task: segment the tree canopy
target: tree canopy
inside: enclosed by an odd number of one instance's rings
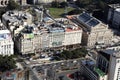
[[[2,72],[16,68],[16,64],[15,66],[16,62],[13,58],[12,56],[4,56],[0,55],[0,71]]]
[[[20,9],[20,5],[13,0],[9,0],[9,2],[7,6],[8,11],[9,10]]]
[[[77,49],[70,51],[65,50],[60,54],[59,55],[60,58],[67,59],[74,59],[78,58],[85,57],[87,53],[87,50],[84,48],[81,48]]]

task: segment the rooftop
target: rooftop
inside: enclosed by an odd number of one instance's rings
[[[87,13],[83,13],[79,15],[78,18],[80,21],[84,23],[90,27],[95,27],[96,26],[101,22],[89,14]]]
[[[101,51],[98,52],[108,60],[110,60],[110,55],[112,55],[116,57],[120,57],[119,52],[120,54],[120,52],[109,49]]]
[[[104,51],[99,51],[99,55],[100,54],[106,58],[108,60],[110,60],[110,55],[113,54],[113,50],[102,50]]]
[[[22,33],[26,34],[30,33],[28,34],[32,33],[37,34],[50,33],[64,32],[78,31],[77,30],[79,31],[80,30],[81,30],[77,25],[71,22],[65,18],[60,18],[55,20],[58,22],[46,23],[37,23],[33,25],[27,26],[22,30]]]
[[[3,14],[2,18],[3,16],[4,20],[7,20],[5,21],[9,20],[9,22],[21,22],[21,20],[26,20],[31,18],[32,16],[32,15],[26,12],[20,11],[10,11],[6,12],[5,14]]]
[[[95,66],[95,62],[93,60],[89,59],[84,59],[86,60],[82,60],[82,63],[92,72],[96,75],[99,76],[104,76],[105,74],[103,71],[96,67]]]

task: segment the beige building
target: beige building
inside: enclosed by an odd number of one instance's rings
[[[80,45],[81,44],[82,30],[81,28],[80,28],[76,25],[68,20],[64,18],[60,18],[62,19],[56,20],[59,22],[45,23],[44,23],[36,25],[29,25],[29,26],[27,25],[18,36],[17,36],[15,40],[16,40],[16,46],[18,49],[19,53],[25,54],[37,52],[41,50],[41,49],[52,48],[59,48],[57,47],[64,48],[66,46],[78,44]]]
[[[9,56],[14,54],[14,45],[11,35],[10,31],[8,30],[7,29],[5,25],[3,25],[3,22],[2,24],[0,20],[0,55],[4,55],[2,56],[8,55]]]
[[[101,44],[104,45],[102,44],[106,45],[110,45],[111,41],[112,41],[113,33],[109,28],[108,30],[108,25],[107,25],[103,23],[97,19],[93,17],[87,13],[83,13],[77,16],[76,17],[76,22],[82,27],[80,28],[84,28],[83,29],[82,44],[88,47],[94,47],[96,45]]]

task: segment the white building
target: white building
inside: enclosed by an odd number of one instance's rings
[[[19,50],[19,52],[25,54],[30,53],[37,52],[42,49],[51,48],[63,48],[70,45],[74,45],[73,46],[77,44],[80,45],[81,43],[82,33],[82,29],[80,28],[76,25],[68,20],[64,18],[60,18],[62,19],[57,20],[57,22],[47,23],[38,23],[38,25],[34,25],[26,26],[16,38],[16,42],[15,40],[16,45]]]
[[[0,55],[4,55],[2,56],[7,55],[9,56],[14,54],[14,45],[11,35],[10,31],[6,29],[4,25],[1,23],[0,24]]]
[[[6,12],[6,13],[2,15],[2,21],[4,25],[6,25],[9,30],[14,34],[18,34],[24,27],[22,27],[28,24],[32,24],[32,15],[26,12],[20,11],[10,11]]]

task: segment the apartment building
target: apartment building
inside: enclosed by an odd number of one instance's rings
[[[83,13],[79,15],[74,17],[75,20],[80,26],[83,30],[82,43],[84,45],[88,47],[95,47],[95,45],[102,44],[106,45],[110,45],[111,43],[112,38],[113,36],[113,32],[107,27],[109,26],[105,24],[100,21],[89,14],[87,13]]]
[[[3,24],[3,23],[0,22],[0,55],[4,55],[2,56],[8,55],[9,56],[14,54],[14,45],[11,35],[10,31],[8,30],[7,29]]]
[[[97,52],[99,53],[97,62],[97,66],[105,73],[108,75],[108,80],[119,80],[120,78],[120,73],[119,75],[120,71],[119,68],[120,70],[120,54],[119,56],[120,52],[119,51],[109,50],[110,49],[101,51]]]
[[[29,13],[21,11],[10,11],[6,12],[6,13],[2,15],[2,21],[4,25],[6,25],[9,30],[10,30],[13,35],[15,35],[19,33],[24,27],[22,27],[28,24],[32,24],[32,15]]]
[[[62,19],[58,19],[57,22],[47,23],[39,23],[36,25],[30,25],[25,27],[19,35],[19,36],[16,37],[16,43],[17,45],[15,46],[19,46],[18,48],[20,53],[22,53],[26,54],[30,52],[32,52],[30,53],[36,52],[42,49],[51,48],[62,47],[60,48],[71,45],[78,44],[80,45],[81,44],[82,30],[83,29],[81,29],[76,25],[68,20],[64,18],[60,18]],[[26,45],[28,44],[29,46],[27,47]],[[32,35],[32,39],[31,37]],[[24,44],[25,43],[27,44]],[[26,49],[28,50],[25,50]]]
[[[120,51],[118,52],[114,52],[110,57],[109,71],[108,73],[109,75],[108,76],[108,80],[119,80],[120,78]]]
[[[81,67],[80,71],[82,76],[83,75],[86,79],[87,77],[87,80],[107,80],[107,75],[97,67],[96,66],[95,62],[89,59],[85,59],[87,60],[82,60],[81,63],[80,69]]]

